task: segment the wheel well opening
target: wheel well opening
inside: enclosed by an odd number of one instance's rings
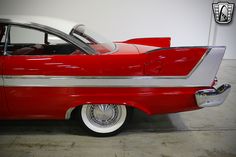
[[[70,115],[69,121],[70,120],[78,120],[80,115],[78,113],[80,112],[82,105],[75,107],[72,111]]]
[[[80,120],[80,114],[79,114],[83,105],[87,105],[85,104],[77,106],[72,110],[72,111],[69,116],[69,120]],[[127,105],[125,105],[131,114],[133,114],[134,110],[134,109],[138,109],[138,110],[140,109]],[[118,105],[123,105],[121,104],[115,104]]]

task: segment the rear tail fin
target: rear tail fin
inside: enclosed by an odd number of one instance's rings
[[[165,48],[170,47],[171,43],[171,38],[169,37],[162,37],[158,38],[138,38],[130,39],[126,41],[121,42],[123,43],[136,44],[150,46],[162,47]]]

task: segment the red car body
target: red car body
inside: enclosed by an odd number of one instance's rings
[[[193,110],[205,107],[199,98],[195,94],[203,92],[204,102],[210,106],[218,105],[222,103],[227,95],[219,99],[219,95],[221,96],[229,91],[230,85],[224,85],[221,92],[214,88],[216,75],[224,53],[225,47],[170,47],[170,38],[139,38],[116,43],[116,51],[109,53],[104,53],[92,55],[86,55],[76,51],[68,55],[3,55],[4,47],[0,56],[0,74],[1,78],[0,87],[0,119],[69,119],[71,111],[75,108],[85,104],[116,104],[130,106],[141,110],[148,114],[159,114],[179,112]],[[208,92],[218,98],[206,97]],[[16,23],[11,24],[16,25]]]
[[[8,106],[9,114],[0,117],[13,119],[20,118],[65,119],[66,111],[70,108],[85,104],[101,104],[105,103],[116,104],[125,104],[140,109],[149,114],[155,114],[175,112],[198,109],[194,96],[195,92],[206,87],[139,87],[137,84],[137,87],[62,87],[40,87],[40,85],[36,87],[28,87],[20,86],[16,87],[8,86],[4,87],[6,99],[4,104]],[[7,76],[25,75],[68,76],[157,76],[187,76],[196,65],[207,50],[206,48],[186,48],[185,51],[178,51],[178,48],[161,51],[160,49],[158,53],[150,53],[140,52],[132,45],[123,43],[119,44],[119,50],[113,54],[103,55],[96,55],[92,56],[86,55],[56,56],[0,56],[3,61],[2,67],[3,71],[2,75]],[[160,65],[166,63],[165,67]],[[154,57],[158,62],[153,61]],[[176,61],[185,58],[180,62]],[[55,63],[60,63],[59,65]]]

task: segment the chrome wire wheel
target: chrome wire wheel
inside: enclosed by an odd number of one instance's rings
[[[106,104],[97,104],[95,105],[83,105],[81,111],[81,116],[82,120],[87,128],[95,133],[106,134],[112,133],[116,131],[120,128],[121,128],[124,123],[125,123],[127,115],[127,111],[126,106],[122,105]]]

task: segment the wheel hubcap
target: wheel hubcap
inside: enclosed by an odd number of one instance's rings
[[[93,125],[101,127],[109,127],[115,125],[119,120],[121,116],[121,110],[120,106],[114,105],[104,104],[100,104],[102,105],[89,105],[89,107],[87,109],[86,114],[89,120]]]

